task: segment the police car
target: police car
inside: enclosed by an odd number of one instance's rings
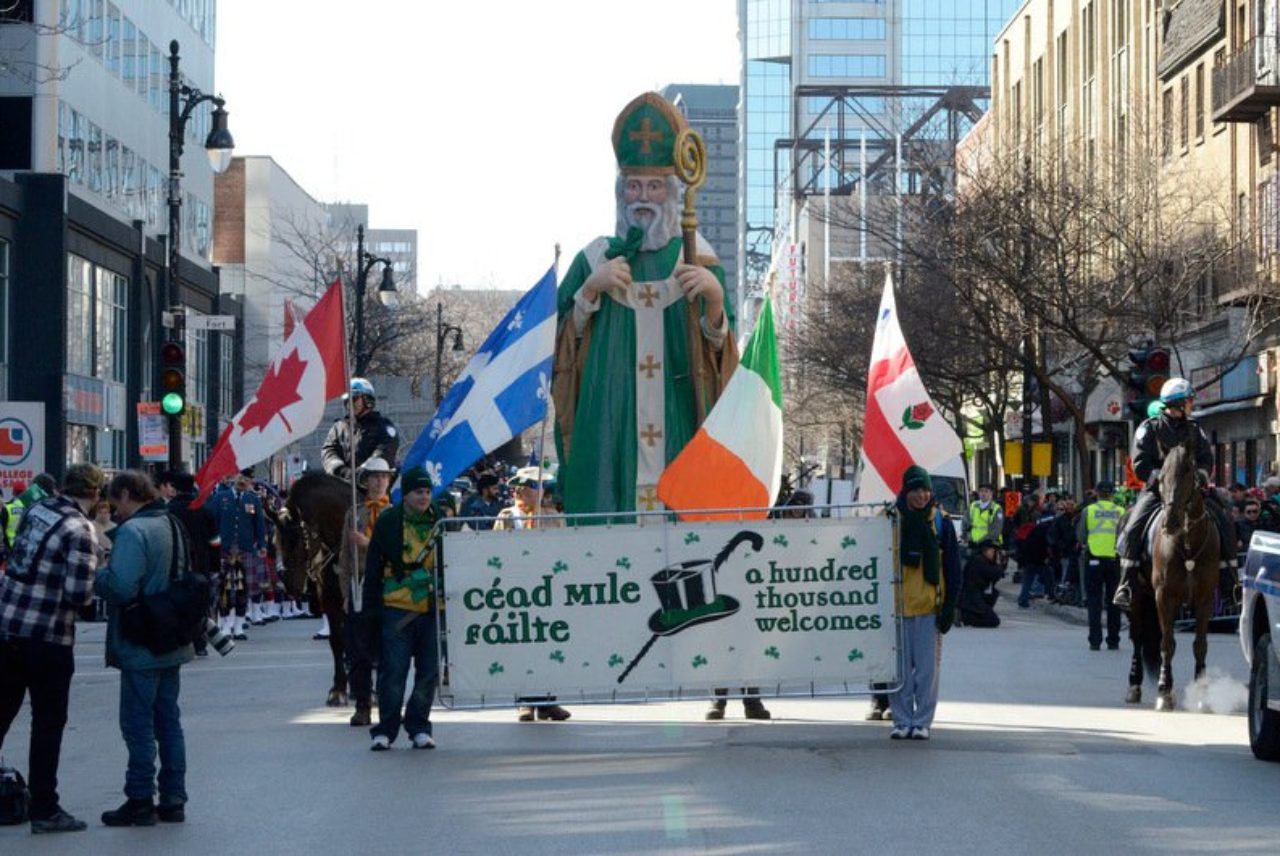
[[[1256,758],[1273,761],[1280,760],[1280,662],[1277,645],[1280,641],[1280,535],[1260,531],[1253,534],[1244,568],[1240,574],[1243,590],[1243,601],[1239,624],[1240,639],[1245,657],[1250,666],[1248,723],[1250,744]]]

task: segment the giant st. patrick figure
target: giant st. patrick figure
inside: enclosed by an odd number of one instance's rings
[[[646,93],[629,103],[614,123],[613,144],[618,163],[616,236],[597,238],[575,257],[558,289],[558,325],[553,394],[556,411],[556,440],[560,458],[559,483],[567,513],[659,509],[655,487],[662,472],[688,442],[726,384],[738,360],[722,267],[710,245],[698,234],[695,265],[683,263],[680,214],[682,185],[675,175],[676,139],[687,123],[677,110],[657,93]]]

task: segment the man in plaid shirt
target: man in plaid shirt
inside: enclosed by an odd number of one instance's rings
[[[73,647],[76,615],[92,603],[94,573],[97,565],[96,538],[88,514],[97,502],[105,479],[101,470],[91,464],[76,464],[67,469],[62,495],[40,501],[25,511],[12,548],[7,574],[0,577],[0,746],[27,693],[31,696],[32,720],[29,754],[30,812],[32,833],[78,831],[87,825],[60,808],[56,787],[62,734],[66,722],[70,683],[74,670]]]

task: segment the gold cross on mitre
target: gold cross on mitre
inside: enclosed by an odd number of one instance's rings
[[[650,118],[646,117],[642,119],[639,130],[629,132],[629,139],[634,142],[637,141],[641,143],[641,154],[651,154],[651,143],[661,141],[664,135],[661,131],[653,129],[652,123]]]
[[[638,498],[639,504],[643,506],[645,511],[653,511],[658,508],[661,504],[653,487],[646,487],[641,492]]]
[[[655,360],[653,354],[648,354],[644,362],[638,364],[638,370],[646,373],[647,379],[652,380],[655,373],[661,370],[662,366],[661,362]]]

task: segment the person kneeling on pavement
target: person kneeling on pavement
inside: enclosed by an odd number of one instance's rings
[[[1000,619],[993,608],[999,594],[994,585],[1006,575],[999,545],[995,538],[988,537],[981,540],[964,568],[962,589],[959,601],[960,622],[965,626],[993,628],[1000,626]]]
[[[434,600],[434,568],[435,554],[432,533],[437,517],[432,504],[432,483],[425,469],[419,465],[404,472],[401,482],[402,500],[378,515],[368,547],[364,580],[362,613],[368,622],[381,622],[381,652],[377,682],[379,723],[371,728],[372,751],[388,750],[400,731],[406,685],[411,659],[414,667],[414,687],[403,713],[403,723],[415,749],[435,749],[430,714],[438,677],[437,621]]]

